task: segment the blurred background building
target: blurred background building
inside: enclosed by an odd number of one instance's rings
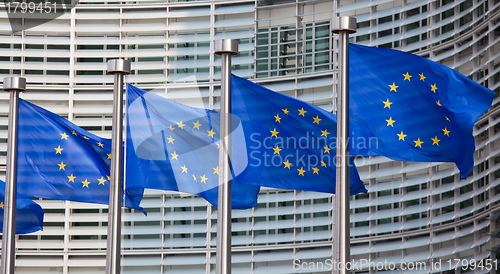
[[[126,77],[127,82],[185,104],[218,109],[220,92],[220,57],[214,55],[213,40],[225,38],[240,39],[240,53],[233,58],[233,73],[331,111],[336,80],[336,37],[330,33],[332,17],[337,14],[357,17],[358,31],[350,37],[352,43],[397,49],[417,54],[451,67],[498,93],[500,84],[500,0],[333,0],[208,0],[204,1],[174,0],[80,0],[74,9],[42,25],[38,20],[8,18],[5,8],[0,11],[0,79],[9,76],[26,76],[28,89],[21,97],[50,110],[102,137],[111,137],[112,75],[106,75],[107,59],[126,58],[132,61],[132,74]],[[458,169],[452,163],[425,163],[393,161],[384,157],[357,158],[358,169],[369,193],[352,197],[351,210],[352,259],[394,263],[427,262],[428,269],[417,272],[427,273],[431,262],[442,260],[442,269],[433,272],[458,273],[487,273],[487,269],[454,267],[456,259],[497,259],[500,241],[497,237],[500,233],[500,116],[499,99],[495,98],[494,105],[477,123],[474,130],[477,148],[474,171],[464,180],[460,180]],[[296,270],[293,262],[322,262],[333,257],[334,196],[329,194],[263,188],[260,194],[258,207],[252,209],[233,211],[233,273],[330,273],[327,269]],[[123,273],[215,273],[216,209],[200,197],[170,192],[147,190],[142,203],[149,216],[126,208],[123,217]],[[105,273],[107,206],[48,200],[38,200],[45,211],[44,231],[17,237],[16,273]],[[0,93],[0,172],[5,175],[8,93]],[[12,34],[11,24],[30,29]],[[358,273],[375,273],[375,270],[364,269]]]

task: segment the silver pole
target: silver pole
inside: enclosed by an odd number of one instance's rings
[[[124,75],[130,73],[130,61],[121,59],[108,60],[108,73],[114,74],[113,107],[112,132],[112,149],[109,204],[108,215],[108,236],[107,240],[106,271],[107,274],[118,274],[121,270],[120,264],[121,254],[121,218],[122,196],[122,182],[123,170],[122,166],[123,160],[123,150],[122,146],[123,132],[123,81]]]
[[[221,84],[220,137],[219,166],[219,189],[218,193],[217,226],[216,272],[218,274],[231,274],[231,175],[230,168],[231,146],[231,140],[230,136],[231,130],[231,96],[230,92],[231,84],[231,55],[238,55],[238,40],[230,39],[215,40],[215,54],[221,55],[222,59],[221,70]]]
[[[336,216],[335,233],[336,244],[335,247],[335,260],[340,267],[333,273],[343,274],[350,273],[347,264],[350,260],[350,218],[349,198],[350,194],[349,181],[349,118],[349,96],[348,92],[349,86],[349,33],[356,33],[356,18],[345,16],[334,18],[332,32],[338,34],[339,39],[338,54],[339,58],[338,65],[337,107],[337,142],[336,185],[336,205],[335,212]]]
[[[7,161],[6,164],[7,168],[6,173],[5,195],[4,208],[3,229],[2,246],[2,255],[1,260],[2,274],[14,274],[15,270],[15,243],[16,221],[17,184],[17,153],[18,121],[19,91],[26,91],[26,79],[21,77],[7,77],[3,79],[3,89],[10,92],[9,110],[8,131]]]

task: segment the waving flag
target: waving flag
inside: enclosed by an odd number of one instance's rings
[[[17,194],[16,209],[16,234],[26,234],[42,230],[43,224],[44,213],[41,207],[36,203],[27,198],[22,197],[21,195]],[[4,232],[3,231],[3,222],[5,202],[5,182],[0,180],[0,233]]]
[[[236,178],[239,183],[287,189],[304,190],[331,193],[335,193],[336,167],[336,116],[315,106],[288,96],[272,91],[242,78],[232,75],[231,84],[232,113],[240,118],[245,134],[246,143],[249,156],[249,163],[247,169]],[[364,184],[360,179],[354,164],[351,159],[350,172],[350,194],[367,193]]]
[[[425,161],[454,162],[460,170],[461,176],[465,177],[472,170],[474,162],[473,157],[475,147],[472,129],[475,122],[491,105],[494,92],[478,84],[452,69],[418,56],[394,50],[361,46],[351,44],[349,53],[350,81],[350,128],[352,140],[366,139],[375,140],[367,145],[357,145],[354,141],[350,151],[352,155],[383,155],[396,160],[411,161]]]
[[[189,107],[137,88],[131,85],[127,85],[127,144],[126,163],[127,189],[144,188],[178,191],[199,195],[212,204],[217,206],[218,188],[219,163],[220,114],[214,111]],[[241,173],[247,165],[247,160],[244,142],[243,132],[236,117],[232,117],[232,123],[234,130],[232,134],[233,147],[232,170],[235,175]],[[256,206],[260,187],[240,184],[233,180],[232,185],[232,208],[244,209]]]
[[[99,137],[77,126],[65,119],[55,114],[21,99],[20,98],[19,109],[17,187],[20,194],[26,197],[54,199],[103,204],[109,204],[109,189],[111,154],[111,140]],[[135,189],[134,192],[126,191],[125,206],[140,209],[139,204],[142,198],[142,189]]]

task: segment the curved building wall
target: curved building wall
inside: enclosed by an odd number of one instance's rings
[[[112,76],[106,74],[106,61],[115,58],[129,58],[132,62],[132,73],[126,81],[179,102],[199,107],[218,109],[220,92],[220,59],[213,54],[213,41],[222,38],[240,39],[240,54],[233,58],[233,72],[275,90],[314,104],[330,111],[334,109],[332,92],[336,82],[336,38],[330,32],[331,17],[336,14],[356,16],[359,30],[350,39],[359,44],[400,49],[424,56],[453,68],[498,93],[500,83],[499,49],[500,1],[445,1],[320,1],[132,1],[107,1],[81,0],[75,8],[52,21],[12,35],[6,11],[0,11],[0,78],[19,74],[27,78],[29,89],[20,96],[50,110],[103,137],[110,137],[112,106]],[[499,99],[495,98],[493,108],[478,121],[474,130],[477,148],[474,171],[462,181],[454,164],[438,163],[397,162],[383,157],[357,158],[358,169],[369,193],[355,196],[351,199],[351,253],[354,260],[377,263],[386,261],[399,265],[425,261],[427,269],[415,272],[429,273],[431,264],[441,260],[441,268],[432,272],[464,273],[468,272],[487,273],[485,268],[459,270],[454,259],[496,259],[499,246],[500,178],[500,116]],[[254,209],[233,211],[233,273],[329,273],[328,263],[333,251],[334,196],[328,194],[263,188],[259,196],[259,205]],[[170,192],[147,190],[142,204],[149,216],[126,208],[123,217],[123,273],[215,273],[216,209],[200,197]],[[104,273],[106,240],[107,210],[105,206],[62,201],[39,200],[45,211],[44,231],[17,237],[16,273]],[[0,93],[0,165],[5,166],[8,102],[8,93]],[[13,24],[37,25],[26,18]],[[364,267],[358,273],[373,273],[377,270]]]

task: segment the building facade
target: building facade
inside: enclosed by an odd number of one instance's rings
[[[56,113],[102,137],[110,137],[112,108],[112,75],[106,75],[106,63],[109,59],[126,58],[132,61],[132,74],[126,77],[126,81],[139,87],[192,106],[218,109],[220,100],[220,57],[214,55],[214,40],[225,38],[240,39],[239,54],[233,58],[233,73],[275,90],[332,111],[336,77],[336,37],[330,33],[332,16],[339,14],[357,17],[358,31],[351,36],[351,42],[412,52],[451,67],[498,93],[500,84],[500,1],[496,0],[333,0],[208,0],[204,1],[172,0],[81,0],[71,10],[44,24],[28,17],[23,19],[10,18],[4,8],[0,13],[0,78],[11,76],[26,76],[28,88],[21,97]],[[382,157],[357,158],[357,167],[369,193],[351,198],[351,254],[354,261],[373,263],[369,266],[360,266],[356,273],[395,272],[494,273],[500,242],[500,112],[497,96],[491,109],[477,122],[474,130],[476,149],[474,171],[464,180],[460,180],[458,169],[451,163],[398,162]],[[233,273],[330,273],[334,239],[334,196],[329,194],[264,188],[259,195],[259,205],[254,209],[233,211]],[[200,197],[170,192],[147,190],[142,203],[149,216],[124,208],[123,221],[123,273],[215,273],[216,209]],[[16,273],[105,273],[107,206],[62,201],[38,200],[45,212],[44,231],[17,237]],[[0,164],[5,172],[8,101],[8,93],[0,93]],[[12,26],[26,29],[12,34]]]

